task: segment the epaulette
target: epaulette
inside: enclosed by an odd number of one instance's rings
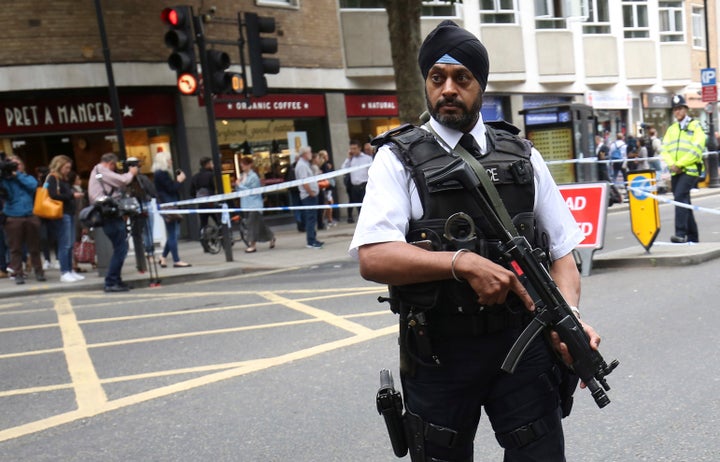
[[[384,145],[392,138],[403,133],[408,132],[414,128],[416,128],[413,124],[405,123],[397,127],[391,129],[377,136],[370,141],[371,145],[378,147]]]
[[[503,130],[509,132],[514,135],[518,135],[521,131],[519,128],[504,120],[500,119],[495,121],[488,121],[484,123],[496,129]]]

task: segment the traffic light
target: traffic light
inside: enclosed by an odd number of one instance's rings
[[[168,59],[168,66],[177,72],[177,87],[183,94],[190,95],[195,94],[198,88],[198,76],[195,49],[195,38],[193,30],[191,6],[177,6],[170,8],[165,8],[161,14],[162,21],[171,28],[166,32],[164,39],[166,46],[173,49]]]
[[[267,83],[265,78],[265,74],[277,74],[280,69],[280,61],[276,58],[264,57],[262,53],[272,54],[277,53],[278,47],[277,38],[262,37],[260,33],[272,33],[276,31],[275,20],[273,17],[260,17],[255,13],[245,12],[244,17],[247,35],[248,49],[251,70],[252,82],[252,90],[253,96],[259,97],[267,94]]]
[[[206,51],[206,60],[208,67],[208,71],[206,75],[212,93],[217,94],[232,92],[242,92],[244,89],[244,80],[241,74],[225,71],[230,65],[230,58],[227,53],[217,50],[211,50]]]

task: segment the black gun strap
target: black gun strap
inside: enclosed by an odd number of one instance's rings
[[[487,172],[480,162],[458,143],[455,148],[450,148],[452,152],[456,154],[466,162],[472,168],[479,180],[481,185],[481,191],[489,200],[499,220],[508,232],[513,236],[518,236],[519,234],[507,210],[502,201],[496,188],[488,176]],[[428,122],[424,126],[439,140],[448,147],[450,147],[437,133]]]

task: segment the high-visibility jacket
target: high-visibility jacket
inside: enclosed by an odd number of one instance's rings
[[[685,130],[681,129],[678,122],[673,123],[667,130],[663,139],[662,152],[662,158],[667,163],[668,167],[677,166],[681,168],[683,173],[693,176],[699,176],[701,172],[703,164],[703,160],[702,156],[705,148],[706,140],[706,135],[700,123],[696,119],[691,119]]]

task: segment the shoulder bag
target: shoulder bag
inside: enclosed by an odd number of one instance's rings
[[[44,185],[36,190],[33,210],[33,214],[41,218],[52,220],[62,219],[63,214],[63,201],[52,199],[49,194],[48,187],[48,182],[46,181]],[[56,177],[57,192],[59,193],[59,181]]]

